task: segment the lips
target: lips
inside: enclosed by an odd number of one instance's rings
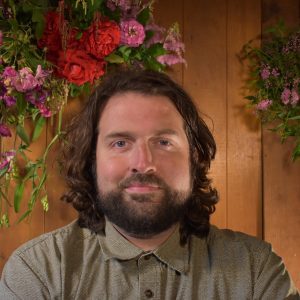
[[[154,184],[136,183],[132,183],[125,188],[126,192],[131,193],[152,193],[157,191],[160,190],[160,187]]]

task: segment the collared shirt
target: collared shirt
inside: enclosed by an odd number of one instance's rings
[[[168,240],[157,249],[150,252],[145,252],[132,244],[117,232],[110,222],[106,223],[105,234],[95,234],[78,226],[76,221],[65,227],[32,240],[14,252],[5,266],[0,284],[0,300],[26,299],[30,300],[41,299],[111,299],[115,300],[136,299],[154,299],[169,300],[180,299],[184,300],[191,299],[239,299],[300,299],[299,293],[295,289],[282,261],[272,250],[269,244],[244,234],[226,230],[220,230],[212,225],[207,238],[203,239],[192,236],[188,243],[183,248],[179,244],[179,230],[175,230]]]

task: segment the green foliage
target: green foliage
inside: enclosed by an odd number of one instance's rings
[[[288,139],[293,138],[295,142],[295,147],[291,156],[293,160],[300,159],[300,65],[300,28],[288,30],[281,20],[277,25],[266,30],[262,37],[262,44],[260,48],[253,46],[254,40],[245,45],[242,52],[242,56],[248,63],[248,79],[246,83],[246,87],[251,94],[245,97],[253,108],[264,124],[272,125],[270,129],[280,135],[282,143]]]

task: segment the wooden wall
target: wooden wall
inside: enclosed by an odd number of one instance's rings
[[[155,8],[156,20],[162,25],[168,26],[175,21],[179,22],[186,48],[186,59],[189,67],[177,66],[171,74],[176,80],[182,83],[195,100],[199,110],[205,114],[205,118],[216,137],[218,151],[216,159],[212,166],[211,175],[220,194],[220,201],[212,221],[218,226],[241,231],[263,238],[272,243],[276,251],[283,257],[294,280],[300,289],[300,184],[300,162],[292,164],[289,160],[290,146],[281,145],[278,138],[265,130],[261,130],[260,125],[251,112],[247,111],[242,89],[244,76],[237,55],[246,42],[260,34],[262,28],[272,23],[280,16],[284,17],[290,25],[299,23],[300,0],[209,0],[158,0]],[[76,216],[72,209],[58,200],[64,188],[58,175],[51,170],[49,183],[50,211],[46,214],[41,214],[41,207],[32,217],[31,223],[15,226],[0,231],[0,271],[8,256],[18,245],[39,234],[66,224]],[[72,102],[66,113],[72,114],[77,104]],[[51,125],[44,140],[51,138]]]

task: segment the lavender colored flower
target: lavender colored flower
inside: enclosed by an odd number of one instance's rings
[[[12,67],[9,66],[5,68],[2,75],[4,79],[10,79],[10,80],[15,78],[18,77],[18,72]]]
[[[131,20],[127,20],[121,21],[120,25],[121,29],[121,44],[126,45],[133,47],[137,47],[142,44],[145,38],[145,31],[143,25],[133,19],[129,19]]]
[[[291,103],[292,105],[296,105],[299,101],[299,96],[298,92],[294,89],[292,89],[291,94]]]
[[[152,31],[153,33],[152,37],[148,40],[147,39],[146,44],[145,42],[146,47],[150,47],[151,45],[159,43],[163,43],[164,36],[165,30],[164,28],[159,26],[155,24],[149,24],[145,26],[145,31]]]
[[[40,64],[39,66],[38,64],[37,68],[35,78],[37,81],[38,85],[43,85],[45,81],[46,77],[48,77],[49,76],[51,72],[46,70],[43,70]]]
[[[37,104],[38,109],[39,108],[41,115],[45,117],[46,118],[51,117],[52,113],[51,112],[44,104],[40,103],[41,104]]]
[[[281,99],[282,101],[285,105],[289,104],[291,96],[291,90],[287,88],[285,88],[281,95]]]
[[[273,68],[271,74],[272,76],[277,77],[281,74],[280,73],[278,69],[277,68]]]
[[[165,40],[163,46],[166,50],[174,52],[178,55],[181,56],[181,53],[184,52],[184,45],[180,40],[180,36],[177,30],[176,31],[175,29],[170,31]]]
[[[269,78],[271,74],[270,69],[270,67],[268,66],[264,66],[260,73],[262,79],[265,80]]]
[[[31,90],[34,88],[38,85],[38,81],[37,80],[34,76],[32,71],[30,68],[24,67],[26,68],[22,68],[19,72],[19,78],[16,80],[12,82],[17,91],[21,92],[25,92],[26,91]]]
[[[157,57],[157,61],[161,63],[161,64],[168,65],[173,65],[178,63],[182,63],[186,64],[186,60],[182,58],[182,57],[175,54],[166,54]]]
[[[256,109],[262,111],[266,110],[270,107],[268,106],[271,106],[273,101],[269,99],[265,99],[261,101],[256,105]]]
[[[11,137],[11,133],[10,130],[7,125],[3,124],[0,124],[0,136],[5,137]]]
[[[4,97],[3,95],[3,100],[6,106],[9,107],[14,106],[16,103],[16,98],[10,95],[5,95]]]

